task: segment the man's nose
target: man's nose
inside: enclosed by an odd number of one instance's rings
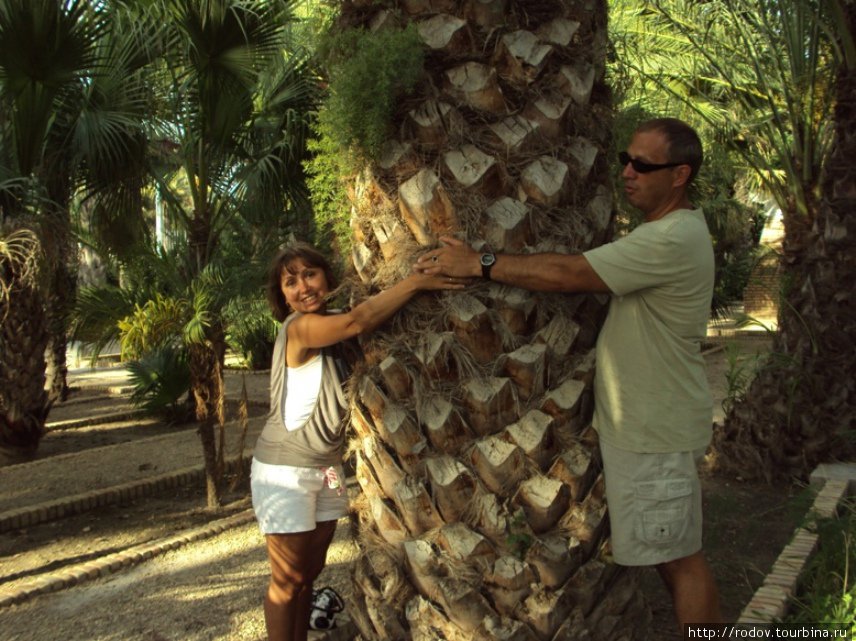
[[[629,162],[623,167],[621,175],[624,178],[632,178],[636,176],[636,173],[632,166],[633,165]]]

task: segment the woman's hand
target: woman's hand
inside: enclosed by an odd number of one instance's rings
[[[481,276],[481,266],[479,262],[479,253],[472,249],[464,242],[449,236],[444,236],[439,239],[444,244],[437,248],[429,251],[419,257],[414,267],[416,271],[426,274],[451,276],[460,279],[469,278],[477,278]]]
[[[445,276],[438,274],[429,274],[422,272],[414,271],[404,280],[409,280],[416,289],[421,291],[436,290],[458,290],[463,289],[470,283],[469,279]]]

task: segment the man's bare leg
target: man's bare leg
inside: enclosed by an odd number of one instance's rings
[[[686,634],[686,624],[696,623],[718,624],[723,622],[720,606],[718,591],[711,569],[704,556],[703,552],[699,551],[695,554],[657,565],[657,570],[672,595],[676,618],[682,635]]]

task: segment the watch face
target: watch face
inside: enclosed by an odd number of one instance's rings
[[[481,265],[486,267],[494,264],[496,260],[495,254],[491,253],[485,253],[480,255],[480,261]]]

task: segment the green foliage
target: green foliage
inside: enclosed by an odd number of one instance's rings
[[[748,389],[764,362],[764,356],[758,353],[751,355],[744,353],[738,344],[729,342],[726,346],[727,369],[725,373],[726,383],[726,392],[722,404],[723,411],[727,414],[736,405],[742,402]]]
[[[827,629],[845,629],[851,637],[856,631],[856,578],[851,568],[856,567],[856,546],[853,541],[856,536],[856,506],[851,500],[845,504],[839,517],[818,520],[815,525],[819,538],[819,545],[816,553],[810,560],[800,580],[797,595],[791,603],[790,613],[782,622],[791,625],[802,625]]]
[[[190,371],[185,349],[164,345],[148,352],[138,360],[130,361],[127,365],[131,383],[134,388],[131,398],[133,404],[151,413],[163,416],[178,423],[190,419],[190,406],[182,401],[190,389]]]
[[[374,32],[357,29],[347,30],[333,37],[329,45],[330,95],[327,104],[331,125],[330,133],[341,149],[355,147],[370,159],[377,159],[387,138],[395,109],[400,98],[412,91],[423,74],[424,51],[414,24],[403,30],[384,29]]]
[[[534,539],[527,525],[528,522],[525,514],[522,509],[515,513],[509,524],[508,533],[506,536],[506,544],[513,554],[522,560],[534,542]]]
[[[272,316],[266,302],[258,297],[252,298],[233,299],[226,307],[223,315],[228,329],[226,338],[229,346],[232,350],[241,355],[248,367],[252,369],[266,369],[271,367],[272,352],[279,325]]]
[[[834,71],[840,54],[834,36],[840,28],[827,12],[830,4],[811,0],[783,0],[775,3],[764,0],[713,0],[704,3],[691,0],[618,0],[612,5],[611,20],[627,99],[645,104],[649,95],[660,95],[659,108],[680,117],[690,113],[716,133],[715,142],[737,153],[754,181],[756,188],[775,198],[782,210],[809,214],[812,201],[818,197],[820,169],[830,150]]]
[[[350,205],[346,186],[348,181],[355,176],[358,166],[354,152],[347,148],[341,148],[335,139],[327,108],[323,106],[313,126],[315,137],[308,142],[308,147],[313,156],[305,164],[308,175],[307,182],[317,225],[323,236],[318,244],[327,246],[334,237],[341,251],[347,251],[350,246]]]
[[[121,344],[122,359],[139,359],[154,351],[177,342],[176,337],[181,335],[186,325],[189,312],[188,300],[164,296],[156,294],[154,298],[141,305],[136,305],[131,314],[118,322],[119,336]]]
[[[383,144],[389,137],[396,107],[402,97],[413,91],[423,74],[424,51],[414,24],[403,30],[382,30],[375,32],[352,29],[328,37],[323,44],[321,53],[329,73],[329,94],[314,123],[315,140],[308,143],[314,157],[305,165],[310,177],[308,182],[317,221],[338,240],[341,249],[348,248],[350,232],[348,224],[350,207],[345,186],[357,173],[362,162],[378,160]]]
[[[88,287],[80,289],[72,312],[71,327],[71,339],[92,345],[92,360],[94,364],[100,353],[111,341],[120,341],[120,332],[119,321],[134,314],[135,303],[129,291],[113,286],[108,285],[101,287]]]

